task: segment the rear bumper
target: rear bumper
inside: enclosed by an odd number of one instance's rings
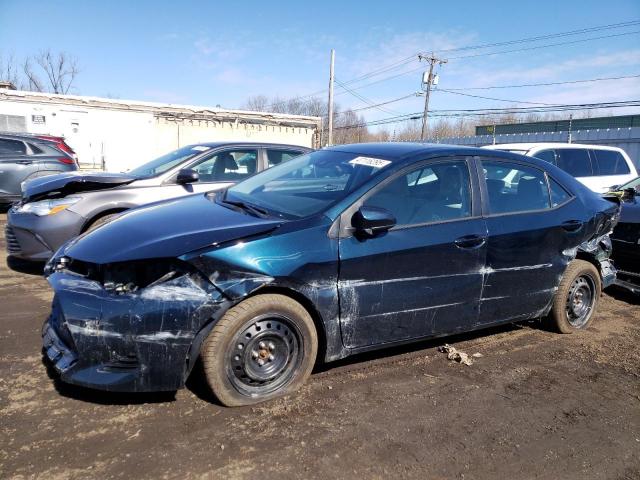
[[[8,254],[20,259],[34,261],[47,261],[62,244],[79,234],[85,221],[84,217],[67,210],[58,213],[54,215],[41,217],[28,213],[17,213],[13,207],[8,213],[5,234]]]

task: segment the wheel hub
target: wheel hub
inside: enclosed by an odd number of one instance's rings
[[[591,314],[595,298],[595,286],[592,279],[587,276],[581,276],[576,279],[572,285],[568,295],[566,308],[567,318],[570,324],[577,328],[584,326],[588,321]]]
[[[230,378],[235,385],[242,389],[250,388],[263,390],[271,390],[277,388],[287,381],[293,371],[298,360],[300,343],[297,331],[288,320],[283,318],[263,317],[247,325],[236,334],[230,360],[231,372]]]

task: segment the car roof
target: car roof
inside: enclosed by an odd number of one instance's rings
[[[418,156],[422,157],[430,156],[454,154],[469,155],[486,155],[487,151],[476,147],[471,147],[458,145],[438,144],[407,142],[386,142],[384,143],[366,143],[339,145],[325,148],[324,150],[342,152],[366,156],[371,156],[383,158],[396,162],[401,162],[405,160],[411,160]]]
[[[229,146],[246,146],[259,148],[260,147],[279,147],[290,148],[308,150],[312,150],[311,148],[303,146],[297,145],[285,144],[266,142],[254,142],[232,141],[222,141],[220,142],[202,142],[194,143],[189,145],[185,145],[185,147],[194,146],[206,146],[212,148],[224,147]]]
[[[592,149],[621,150],[620,148],[611,146],[587,144],[556,142],[529,142],[527,143],[513,143],[489,145],[481,147],[487,149],[496,149],[500,150],[504,149],[513,150],[520,150],[527,151],[536,148],[554,148],[558,149],[567,148]]]

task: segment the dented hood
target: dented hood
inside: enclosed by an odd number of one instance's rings
[[[209,246],[268,232],[278,227],[284,221],[273,218],[259,218],[219,205],[205,194],[198,194],[178,199],[160,202],[132,210],[104,225],[75,239],[64,247],[63,254],[75,259],[96,264],[102,264],[143,259],[175,257]]]
[[[137,177],[121,173],[106,173],[102,172],[88,173],[69,172],[67,173],[57,174],[40,177],[29,180],[22,185],[22,198],[24,202],[33,201],[44,198],[57,198],[66,196],[75,193],[111,188],[130,183],[139,178]]]

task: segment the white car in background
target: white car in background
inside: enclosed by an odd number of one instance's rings
[[[638,176],[636,168],[624,150],[616,147],[581,144],[557,143],[515,143],[509,144],[488,145],[482,148],[508,151],[541,159],[553,164],[564,170],[595,192],[602,193],[609,191],[610,187],[625,184]]]

